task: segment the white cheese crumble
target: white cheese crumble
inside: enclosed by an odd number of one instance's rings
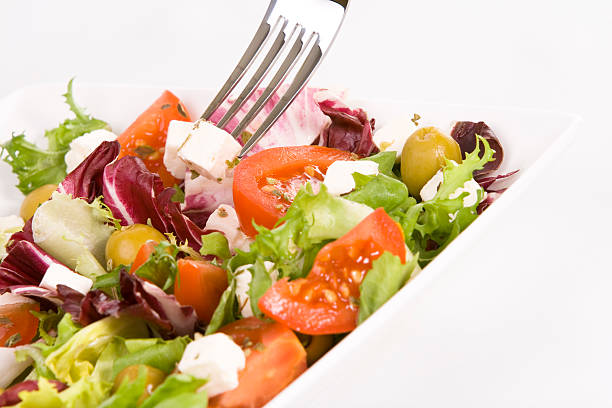
[[[53,264],[48,267],[39,286],[51,290],[56,290],[58,283],[69,287],[85,295],[91,288],[93,284],[92,280],[84,276],[77,274],[65,266],[60,264]]]
[[[200,120],[195,122],[192,129],[178,151],[179,158],[186,164],[188,168],[208,178],[216,180],[220,180],[224,178],[228,169],[228,164],[233,162],[243,147],[235,140],[233,136],[224,130],[218,128],[211,122]]]
[[[355,182],[353,177],[353,173],[359,173],[365,175],[377,175],[379,172],[378,163],[369,160],[351,161],[346,161],[340,160],[332,163],[328,168],[323,183],[327,188],[329,193],[335,195],[340,195],[348,193],[355,189]]]
[[[178,153],[179,150],[187,138],[193,127],[194,123],[182,121],[174,120],[169,123],[166,141],[164,152],[163,163],[170,173],[176,178],[183,179],[187,170],[187,167],[183,161],[179,158]]]
[[[400,161],[403,148],[406,141],[418,127],[414,119],[408,116],[402,116],[391,121],[374,132],[373,137],[373,141],[380,151],[386,152],[393,151],[397,153],[396,162]]]
[[[246,359],[244,352],[230,337],[223,333],[216,333],[214,334],[205,336],[198,338],[186,346],[184,353],[178,365],[178,369],[180,372],[192,375],[198,378],[207,379],[208,381],[202,388],[206,391],[209,397],[213,397],[227,391],[230,391],[238,386],[238,372],[245,367]]]
[[[0,377],[0,388],[5,388],[12,383],[14,379],[22,373],[28,366],[32,364],[32,360],[29,356],[23,361],[17,361],[15,353],[20,347],[0,347],[0,371],[2,374]]]
[[[73,140],[69,145],[70,149],[65,156],[65,160],[67,167],[67,172],[70,173],[80,164],[104,141],[113,141],[117,139],[117,135],[105,129],[98,129],[83,135]]]
[[[235,249],[239,249],[247,252],[252,241],[248,236],[244,234],[240,228],[240,224],[235,210],[231,205],[221,204],[210,216],[207,221],[204,230],[207,231],[211,230],[222,232],[228,241],[229,247],[232,252],[235,252]]]

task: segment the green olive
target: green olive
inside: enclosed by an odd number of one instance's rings
[[[144,371],[146,376],[145,383],[145,390],[138,400],[137,404],[140,405],[144,400],[150,396],[157,386],[164,382],[166,375],[164,372],[158,369],[147,365],[142,364],[140,365],[135,365],[129,366],[120,371],[115,379],[112,391],[114,393],[116,392],[124,381],[133,382],[138,378],[142,370]]]
[[[457,142],[450,137],[445,135],[434,127],[425,127],[416,130],[406,141],[402,151],[401,162],[401,173],[402,179],[407,186],[411,195],[415,197],[420,197],[420,191],[425,184],[435,175],[437,171],[444,167],[445,159],[453,160],[458,163],[461,163],[461,151]]]
[[[312,365],[320,358],[330,349],[334,346],[334,335],[317,335],[315,336],[308,336],[308,338],[305,338],[303,342],[307,355],[307,362],[308,366]]]
[[[25,197],[20,209],[20,215],[23,220],[26,221],[30,219],[41,204],[49,200],[53,192],[57,190],[58,186],[53,184],[47,184],[49,185],[44,185],[36,189],[31,192]]]
[[[105,251],[107,263],[114,267],[121,264],[128,265],[133,262],[142,245],[151,240],[158,243],[167,240],[165,236],[153,227],[142,224],[134,224],[113,233],[110,237],[107,242]]]

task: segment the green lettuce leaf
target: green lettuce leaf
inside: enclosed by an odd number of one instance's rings
[[[414,203],[417,201],[409,196],[408,189],[404,183],[396,179],[383,174],[379,174],[375,176],[354,173],[353,176],[356,186],[355,190],[343,196],[343,198],[356,202],[364,204],[374,209],[383,207],[388,213],[410,200]]]
[[[57,379],[68,384],[73,384],[82,379],[90,376],[94,371],[96,363],[107,346],[118,336],[128,338],[138,338],[148,336],[147,325],[140,319],[128,316],[123,316],[119,318],[107,317],[95,322],[81,329],[74,334],[64,343],[49,354],[45,361],[46,366],[51,370]]]
[[[202,387],[207,381],[185,374],[174,374],[166,378],[162,384],[155,389],[151,396],[144,401],[140,408],[167,408],[184,407],[182,408],[193,407],[206,408],[208,400],[207,393],[203,390],[198,392],[198,389]]]
[[[227,288],[222,295],[209,324],[206,329],[205,335],[214,333],[223,326],[234,321],[238,318],[238,304],[236,296],[236,280],[232,277]]]
[[[470,207],[463,207],[463,199],[467,192],[452,200],[449,196],[473,177],[473,172],[483,168],[486,163],[492,160],[494,152],[484,138],[478,136],[479,142],[474,151],[468,154],[460,165],[447,159],[443,172],[443,181],[433,199],[412,205],[404,203],[394,210],[390,214],[403,228],[407,245],[413,253],[420,253],[419,261],[422,267],[432,260],[436,256],[477,217],[477,207],[484,197],[484,191],[479,189],[479,195],[475,204]],[[481,142],[484,150],[483,158],[479,157]]]
[[[162,241],[157,245],[147,261],[143,264],[133,273],[152,282],[161,288],[165,291],[169,289],[173,288],[176,277],[178,273],[178,269],[176,257],[180,251],[176,245],[166,241]]]
[[[221,232],[217,231],[203,235],[202,236],[202,246],[200,250],[200,254],[204,256],[211,255],[215,256],[223,260],[227,259],[231,257],[229,246],[227,239]]]
[[[1,145],[2,149],[2,159],[9,164],[19,180],[17,186],[22,193],[26,194],[41,186],[48,184],[58,184],[66,177],[66,165],[64,158],[69,149],[69,144],[76,138],[92,131],[108,127],[107,123],[89,116],[74,101],[72,93],[72,86],[73,78],[68,82],[67,93],[63,95],[70,109],[75,115],[75,119],[67,119],[56,128],[45,132],[45,136],[49,147],[45,150],[28,141],[24,134],[13,135],[9,141]]]
[[[393,169],[395,164],[397,153],[393,151],[389,151],[385,152],[380,152],[374,155],[361,159],[362,160],[367,160],[375,162],[379,164],[379,173],[387,176],[393,178],[397,179],[397,176],[393,173]]]
[[[174,370],[177,363],[182,357],[185,347],[190,341],[188,337],[179,337],[174,339],[165,341],[159,338],[145,339],[129,339],[125,340],[126,347],[130,352],[115,359],[113,366],[113,378],[122,370],[129,366],[143,364],[156,368],[168,374]],[[135,343],[140,343],[141,347],[134,349]]]
[[[418,256],[413,256],[404,264],[402,264],[400,258],[388,252],[386,252],[372,263],[372,269],[368,271],[364,279],[360,285],[360,291],[358,324],[362,323],[398,291],[403,287],[410,277],[414,269],[417,265]]]
[[[264,317],[257,304],[259,300],[272,285],[273,281],[262,260],[258,259],[251,268],[252,278],[249,287],[248,293],[250,300],[250,304],[254,315],[260,319]]]
[[[145,367],[141,366],[139,370],[138,377],[134,380],[125,379],[114,394],[103,402],[100,406],[100,408],[129,408],[138,406],[138,402],[146,389],[146,382],[147,376]]]

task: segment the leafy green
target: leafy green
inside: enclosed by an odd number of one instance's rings
[[[139,400],[145,391],[147,383],[146,384],[147,377],[146,368],[142,366],[139,369],[138,375],[136,379],[131,381],[126,377],[115,393],[109,398],[104,401],[100,406],[100,408],[129,408],[137,406]]]
[[[206,380],[197,378],[186,374],[173,374],[166,378],[164,382],[155,389],[151,396],[144,401],[140,408],[154,408],[197,407],[206,408],[208,399],[205,391],[198,391],[206,382]]]
[[[472,207],[464,207],[463,199],[468,193],[463,193],[458,197],[452,199],[448,197],[473,177],[473,172],[483,168],[486,163],[492,160],[494,152],[484,138],[478,136],[479,142],[473,152],[467,154],[461,165],[447,159],[443,172],[443,181],[433,199],[416,204],[404,203],[389,214],[403,227],[407,245],[413,253],[420,252],[420,265],[425,265],[436,256],[462,231],[477,217],[477,205],[482,201],[484,194],[483,190],[479,190],[476,202]],[[483,157],[479,158],[480,148],[480,143],[482,143],[484,151]]]
[[[178,269],[176,257],[180,251],[176,245],[166,241],[161,241],[155,248],[149,259],[133,273],[154,283],[165,291],[173,287],[176,277],[178,273]]]
[[[104,290],[114,288],[118,288],[120,283],[120,273],[122,269],[129,268],[124,265],[118,265],[111,271],[103,275],[97,276],[92,287],[92,290],[97,289],[102,289]]]
[[[185,193],[179,186],[175,184],[173,187],[175,191],[175,192],[171,198],[171,201],[178,203],[184,203],[185,199]]]
[[[223,293],[217,307],[214,312],[210,322],[206,329],[205,335],[214,333],[223,326],[236,320],[238,316],[238,305],[236,297],[236,279],[231,279],[228,288]]]
[[[32,220],[32,227],[34,242],[53,257],[73,270],[78,269],[81,274],[93,279],[97,276],[105,274],[106,270],[102,266],[105,262],[105,249],[107,240],[115,229],[110,224],[108,209],[101,205],[101,201],[97,200],[91,203],[79,198],[73,199],[70,195],[54,192],[51,199],[40,206]]]
[[[92,374],[98,359],[108,344],[110,344],[116,336],[127,337],[146,337],[148,333],[146,324],[140,319],[128,316],[123,316],[119,318],[107,317],[95,322],[81,329],[75,333],[64,343],[49,354],[45,361],[46,365],[54,374],[57,379],[68,384],[72,384]],[[66,313],[65,318],[70,315]]]
[[[257,304],[259,300],[272,285],[273,281],[262,260],[258,258],[255,262],[252,268],[252,278],[249,287],[248,294],[250,299],[250,303],[254,316],[259,318],[263,318],[263,314],[260,310]]]
[[[373,175],[363,175],[355,172],[353,176],[356,186],[355,190],[342,197],[355,202],[365,204],[374,209],[383,207],[388,213],[411,199],[414,204],[416,200],[410,198],[406,185],[402,182],[396,179],[383,174]]]
[[[116,359],[113,366],[113,378],[122,370],[127,367],[133,365],[144,364],[161,370],[168,374],[173,371],[177,363],[181,358],[185,348],[190,340],[186,337],[179,337],[174,339],[165,341],[159,338],[145,339],[150,340],[146,346],[135,351],[131,351]],[[127,349],[130,349],[130,342],[138,342],[142,341],[141,339],[129,340],[125,340]]]
[[[231,255],[228,242],[225,236],[220,232],[214,232],[202,235],[202,246],[200,250],[200,254],[204,256],[212,255],[224,260],[230,258]]]
[[[306,259],[312,259],[312,249],[318,250],[323,242],[341,237],[373,211],[368,206],[331,195],[323,184],[317,195],[313,192],[311,184],[307,184],[298,193],[291,206],[284,217],[279,221],[279,225],[271,230],[261,226],[255,226],[258,232],[249,252],[261,260],[273,262],[281,277],[299,278],[305,275],[309,269],[304,268]]]
[[[393,178],[397,179],[397,176],[393,172],[393,168],[395,164],[397,153],[393,151],[389,151],[385,152],[380,152],[374,155],[368,157],[360,160],[366,160],[375,162],[379,164],[379,168],[378,169],[379,173],[387,176]]]
[[[403,265],[399,257],[394,255],[389,252],[386,252],[372,263],[372,269],[368,271],[364,279],[360,285],[360,304],[359,308],[358,325],[364,321],[398,291],[403,287],[410,277],[414,269],[417,265],[418,256],[414,256]]]
[[[75,115],[75,119],[67,119],[56,128],[45,132],[45,136],[49,147],[45,150],[28,141],[24,134],[15,135],[7,142],[1,145],[3,160],[12,166],[12,171],[18,176],[19,182],[17,186],[22,193],[26,194],[41,186],[48,184],[58,184],[66,177],[66,165],[64,158],[69,149],[69,144],[76,138],[92,131],[108,127],[107,123],[91,117],[85,113],[83,109],[77,106],[73,98],[72,91],[73,78],[68,83],[67,92],[63,95],[70,109]]]

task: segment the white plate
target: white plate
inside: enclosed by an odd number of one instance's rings
[[[474,245],[503,219],[503,212],[517,202],[528,183],[535,178],[542,177],[547,163],[555,158],[570,141],[579,119],[573,115],[551,112],[518,109],[475,107],[388,100],[364,100],[359,102],[376,120],[378,128],[397,115],[418,113],[425,123],[435,124],[444,129],[457,120],[485,121],[496,133],[505,149],[504,163],[500,171],[521,170],[512,187],[464,232],[418,276],[405,287],[375,314],[353,332],[270,403],[267,407],[296,406],[319,406],[325,400],[324,391],[331,389],[342,382],[342,370],[359,368],[358,356],[370,347],[376,347],[377,337],[382,333],[393,334],[396,319],[408,310],[411,300],[427,285],[449,267],[469,247]],[[44,130],[55,126],[68,116],[68,110],[61,96],[65,90],[65,84],[32,86],[19,90],[0,101],[0,140],[6,140],[13,131],[25,131],[30,139],[41,142]],[[75,100],[96,117],[107,121],[118,134],[162,92],[163,88],[149,87],[87,85],[77,84],[75,88]],[[17,212],[22,198],[21,194],[13,185],[17,182],[8,165],[0,162],[0,176],[4,182],[0,185],[0,216]],[[201,112],[215,93],[209,90],[172,89],[183,101],[193,116]],[[405,342],[410,343],[409,334]]]

